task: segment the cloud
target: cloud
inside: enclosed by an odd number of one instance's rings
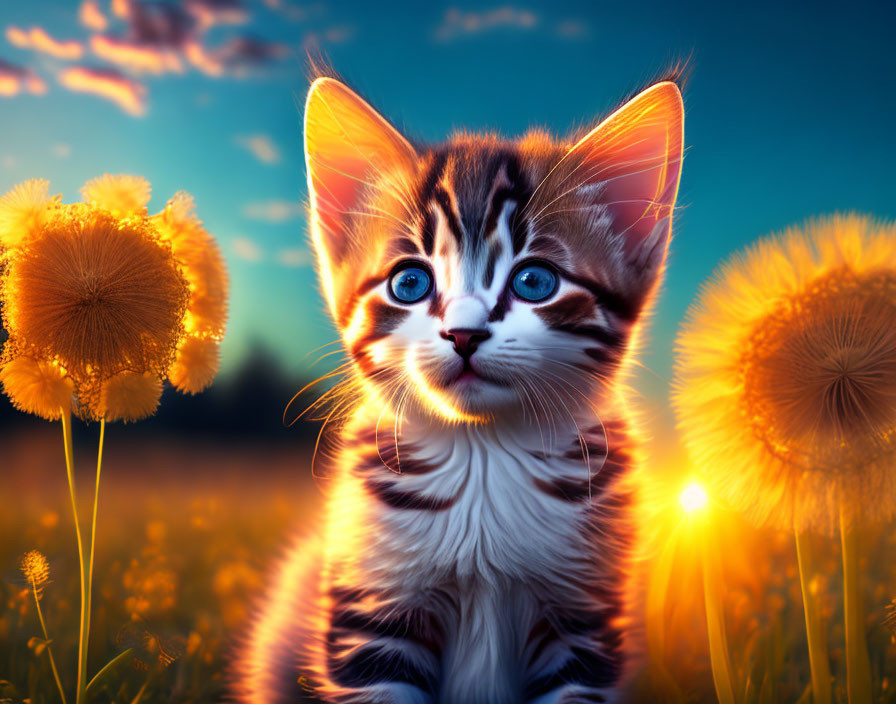
[[[235,25],[244,24],[248,21],[249,15],[240,0],[186,0],[185,9],[197,19],[202,32],[216,25]]]
[[[312,15],[322,13],[324,9],[322,3],[318,3],[311,5],[300,5],[293,3],[288,0],[262,0],[268,8],[284,17],[290,21],[295,22],[306,20]]]
[[[587,24],[579,20],[570,19],[558,21],[554,27],[554,31],[557,36],[568,39],[580,39],[584,37],[588,34],[589,29]]]
[[[60,159],[64,159],[70,157],[72,151],[69,144],[59,142],[61,143],[56,143],[51,146],[51,153],[56,157]]]
[[[257,262],[261,261],[263,257],[263,253],[260,247],[251,239],[244,237],[239,237],[233,240],[232,245],[233,250],[237,257],[246,261],[253,262]]]
[[[280,44],[249,36],[237,36],[211,49],[205,44],[206,34],[211,27],[222,24],[232,25],[246,23],[250,17],[241,0],[188,0],[182,5],[131,0],[113,0],[112,13],[127,24],[123,36],[97,35],[91,38],[91,48],[96,55],[129,72],[161,74],[182,72],[185,65],[190,65],[207,76],[218,77],[229,75],[244,76],[251,69],[259,67],[285,55],[287,49]]]
[[[128,40],[104,35],[93,35],[90,40],[91,49],[97,56],[125,69],[138,74],[149,73],[158,75],[168,72],[174,72],[179,73],[183,71],[183,66],[176,52],[166,48],[152,45],[132,42]]]
[[[314,262],[311,254],[306,248],[290,248],[281,250],[277,253],[276,258],[278,263],[283,266],[291,268],[298,268],[308,266]]]
[[[48,91],[45,83],[39,76],[29,69],[24,68],[0,59],[0,97],[12,97],[24,92],[30,93],[34,95],[43,95]]]
[[[249,203],[244,206],[243,213],[246,218],[274,224],[284,223],[302,215],[304,210],[299,203],[285,200],[271,199],[269,200]]]
[[[79,7],[78,16],[80,22],[83,26],[92,31],[104,31],[108,25],[108,20],[100,9],[99,4],[96,0],[84,0]]]
[[[65,69],[58,76],[59,83],[71,91],[87,93],[112,101],[129,114],[135,116],[141,116],[145,114],[145,102],[146,88],[142,84],[127,77],[113,69],[102,69],[78,66]]]
[[[34,26],[27,30],[14,26],[9,26],[6,30],[6,38],[12,45],[22,49],[28,49],[50,55],[57,59],[70,60],[79,59],[83,53],[83,46],[77,40],[58,40],[50,36],[42,27]]]
[[[244,77],[251,69],[259,67],[287,54],[287,48],[281,44],[247,36],[234,38],[216,48],[207,48],[198,41],[191,41],[186,44],[184,51],[187,58],[194,67],[209,76],[217,77],[227,74]]]
[[[446,11],[441,24],[436,30],[436,38],[442,41],[449,41],[459,37],[479,34],[486,31],[504,28],[522,30],[530,30],[536,27],[539,22],[538,16],[530,10],[508,6],[504,6],[489,10],[479,11],[462,11],[457,8],[450,8]]]
[[[254,135],[237,136],[235,139],[236,144],[246,149],[257,159],[261,162],[267,164],[275,164],[281,162],[281,153],[279,148],[270,137],[264,134],[252,134]]]

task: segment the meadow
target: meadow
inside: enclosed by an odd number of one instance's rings
[[[196,439],[132,433],[128,427],[114,426],[108,437],[100,506],[88,677],[122,652],[129,650],[90,691],[92,704],[153,702],[200,703],[221,701],[226,695],[226,662],[250,616],[252,603],[264,587],[268,569],[290,531],[313,522],[319,494],[309,473],[310,442],[304,433],[285,443],[203,437]],[[660,581],[662,605],[648,616],[649,664],[632,685],[635,702],[710,702],[716,699],[709,662],[699,541],[710,532],[722,556],[723,596],[731,670],[737,704],[811,701],[803,612],[792,533],[756,529],[717,505],[701,517],[685,513],[671,491],[667,500],[653,500],[643,508],[649,543],[639,568],[647,602]],[[77,657],[78,572],[71,517],[61,464],[62,440],[58,425],[33,422],[2,434],[0,488],[5,499],[0,528],[0,701],[11,704],[59,702],[31,593],[16,567],[23,553],[36,548],[49,558],[51,576],[40,600],[63,682],[70,688]],[[876,703],[896,702],[896,640],[886,621],[896,579],[896,537],[890,525],[864,535],[863,562],[868,636]],[[811,586],[821,597],[836,702],[846,702],[844,640],[838,541],[814,538],[819,575]],[[77,471],[82,501],[89,502],[96,424],[76,432]],[[652,478],[673,487],[683,474],[673,463]],[[671,567],[665,587],[660,573],[664,560]]]
[[[293,448],[157,440],[130,441],[119,425],[107,438],[106,473],[101,489],[88,678],[123,651],[130,650],[91,691],[90,702],[219,702],[225,691],[225,664],[250,612],[252,601],[263,587],[266,571],[292,526],[311,519],[314,492],[307,469],[309,458],[301,442]],[[0,702],[40,704],[60,701],[46,656],[31,591],[16,569],[23,552],[37,548],[50,559],[50,581],[44,587],[41,604],[63,682],[71,689],[77,659],[78,564],[62,464],[62,440],[58,425],[36,424],[30,430],[3,434],[1,488],[5,506],[0,515],[0,687]],[[90,428],[80,434],[76,452],[82,506],[91,499],[93,437]]]

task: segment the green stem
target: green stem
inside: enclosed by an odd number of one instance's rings
[[[50,641],[40,605],[40,601],[36,583],[32,577],[31,582],[32,589],[34,596],[37,612],[42,630],[49,659],[54,678],[61,698],[62,704],[66,704],[66,699],[50,644]]]
[[[77,507],[77,499],[75,487],[73,450],[71,420],[71,415],[69,409],[63,409],[62,422],[65,448],[67,476],[74,520],[78,547],[80,572],[80,590],[81,596],[78,659],[78,673],[76,693],[76,704],[81,704],[86,681],[86,668],[87,646],[86,640],[87,624],[86,583],[86,565],[84,557],[84,550]]]
[[[97,523],[98,503],[105,430],[105,418],[100,420],[100,433],[96,471],[94,500],[93,504],[87,577],[86,582],[86,626],[84,634],[84,649],[85,667],[86,661],[87,645],[89,641],[90,624],[91,620],[92,584],[95,550],[96,527]],[[86,684],[82,696],[86,701]]]
[[[849,526],[841,510],[840,527],[844,583],[844,608],[846,643],[847,677],[847,690],[849,704],[870,704],[872,700],[870,665],[865,632],[863,598],[861,590],[861,581],[859,561],[859,542],[856,528]]]
[[[708,524],[700,527],[703,555],[703,569],[704,597],[712,674],[719,704],[736,704],[732,679],[723,609],[721,601],[721,568],[715,544]]]
[[[824,631],[817,597],[812,592],[810,586],[812,567],[811,553],[808,534],[795,530],[795,538],[801,587],[805,618],[814,704],[831,704],[831,677]]]

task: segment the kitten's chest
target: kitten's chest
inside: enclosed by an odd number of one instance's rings
[[[381,504],[373,515],[382,529],[378,559],[385,559],[406,579],[408,575],[419,575],[420,580],[443,579],[446,575],[497,574],[506,577],[525,580],[536,574],[542,577],[556,570],[556,566],[578,562],[585,549],[583,526],[585,502],[570,503],[543,489],[557,477],[569,477],[578,471],[580,480],[587,477],[587,465],[536,450],[531,438],[485,436],[479,437],[466,434],[433,439],[418,458],[433,469],[425,475],[390,476],[394,490],[430,500],[419,508],[409,510]]]

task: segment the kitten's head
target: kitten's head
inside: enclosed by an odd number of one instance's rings
[[[311,207],[311,234],[325,296],[358,372],[382,392],[384,402],[414,405],[455,420],[489,419],[515,409],[548,415],[593,398],[612,383],[626,357],[636,326],[660,279],[667,250],[682,161],[683,105],[675,83],[660,82],[633,98],[578,141],[565,143],[538,132],[510,142],[491,135],[460,135],[437,147],[413,145],[362,99],[334,78],[319,78],[311,86],[305,110],[305,148]]]

